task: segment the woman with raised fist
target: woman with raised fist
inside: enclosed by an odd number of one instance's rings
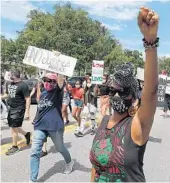
[[[157,101],[158,75],[158,69],[157,48],[159,44],[159,38],[157,37],[159,17],[155,12],[147,8],[142,7],[139,12],[138,23],[139,28],[144,37],[143,39],[143,43],[145,50],[145,71],[144,78],[145,84],[143,90],[142,89],[141,103],[137,111],[134,105],[137,97],[139,86],[134,74],[134,67],[130,62],[116,67],[113,77],[109,84],[110,90],[110,98],[111,106],[114,111],[113,115],[104,117],[94,139],[90,154],[90,160],[93,166],[91,181],[94,182],[145,182],[145,176],[143,170],[143,159],[147,142],[149,137],[149,135],[154,119],[156,109]],[[136,111],[136,114],[132,113],[133,107]]]

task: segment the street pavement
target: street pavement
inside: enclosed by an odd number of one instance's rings
[[[76,138],[74,135],[74,130],[76,126],[73,119],[70,117],[72,123],[65,128],[64,142],[70,153],[75,162],[74,170],[70,175],[65,175],[62,173],[64,168],[64,162],[62,156],[58,153],[56,153],[54,146],[51,140],[52,139],[48,139],[48,155],[41,159],[39,177],[39,182],[90,182],[91,166],[89,159],[89,153],[91,146],[93,138],[88,132],[89,131],[88,122],[87,124],[86,135],[81,138]],[[165,119],[161,116],[162,112],[160,109],[157,109],[153,126],[147,146],[145,155],[144,160],[144,171],[148,182],[170,182],[170,121],[170,117]],[[5,125],[5,121],[1,121],[1,128],[2,132],[1,143],[1,182],[29,182],[29,166],[30,146],[26,146],[22,135],[19,140],[21,151],[11,156],[6,156],[5,153],[8,148],[10,148],[11,136],[9,129],[7,125]],[[24,121],[23,128],[28,131],[34,131],[31,122],[35,115],[36,110],[36,106],[32,104],[31,109],[31,121]],[[98,122],[101,118],[98,114]]]

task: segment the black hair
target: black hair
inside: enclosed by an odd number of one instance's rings
[[[87,73],[85,74],[91,77],[91,73]]]
[[[75,85],[78,81],[80,84],[81,85],[82,85],[82,81],[79,79],[77,79],[75,83]]]
[[[1,79],[0,82],[2,86],[5,82],[5,80],[3,76],[1,76]]]
[[[12,70],[11,73],[12,76],[13,74],[16,78],[20,78],[20,72],[17,68],[16,70]]]

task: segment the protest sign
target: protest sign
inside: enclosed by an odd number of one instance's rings
[[[71,77],[73,75],[74,69],[76,65],[77,59],[75,59],[75,58],[60,54],[56,55],[54,52],[43,49],[38,48],[33,46],[29,46],[27,50],[26,54],[24,58],[23,63],[29,65],[37,67],[37,68],[53,72],[67,76]]]
[[[143,68],[139,68],[138,66],[137,71],[137,79],[142,80],[140,81],[144,81],[144,69]]]
[[[167,77],[164,75],[159,75],[159,79],[158,92],[158,101],[157,106],[159,107],[163,107],[164,105],[165,98],[166,84]]]
[[[93,60],[92,67],[92,84],[102,84],[103,80],[103,76],[104,66],[104,61],[99,61]]]
[[[166,89],[165,93],[170,95],[170,77],[167,77],[166,84]]]
[[[10,80],[11,76],[11,72],[10,71],[6,71],[5,74],[4,78],[6,81],[10,81],[11,79]]]

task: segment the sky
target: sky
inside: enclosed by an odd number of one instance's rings
[[[158,50],[158,54],[160,57],[165,56],[170,57],[170,0],[155,1],[149,0],[142,1],[136,0],[126,1],[128,0],[69,0],[74,8],[78,8],[80,7],[87,11],[92,19],[100,21],[104,25],[110,30],[111,34],[115,36],[120,42],[124,48],[134,50],[144,51],[142,43],[142,36],[137,25],[137,14],[139,10],[139,7],[144,6],[148,7],[152,9],[158,13],[160,17],[159,30],[158,36],[160,37],[160,46]],[[55,1],[51,0],[45,1],[38,0],[36,1],[22,0],[18,1],[10,0],[1,0],[1,34],[6,36],[6,38],[17,39],[17,31],[21,31],[28,19],[26,17],[29,12],[34,9],[39,9],[45,12],[53,13],[54,11],[53,7],[57,2],[64,3],[64,1]]]

